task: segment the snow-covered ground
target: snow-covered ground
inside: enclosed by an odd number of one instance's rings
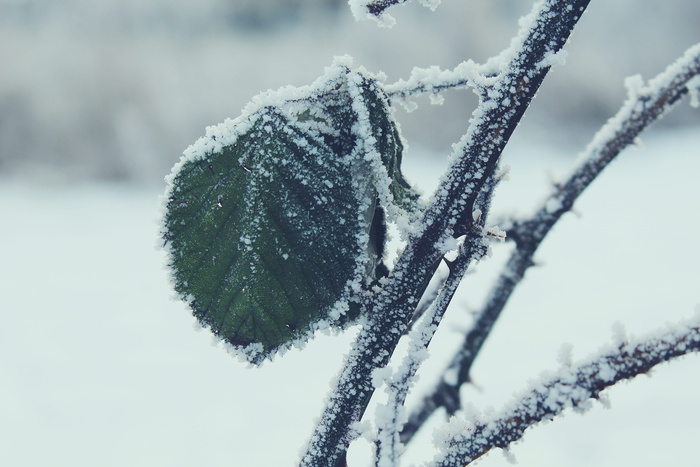
[[[294,466],[353,334],[318,337],[302,351],[293,351],[259,369],[248,369],[215,345],[207,331],[194,331],[194,320],[182,303],[174,302],[157,244],[158,190],[129,185],[42,183],[2,178],[0,192],[0,466],[148,466]],[[497,325],[472,373],[477,386],[465,389],[464,396],[479,408],[500,407],[542,371],[556,368],[558,350],[563,343],[572,343],[576,360],[609,341],[614,322],[623,323],[630,333],[642,333],[693,314],[700,301],[700,249],[697,245],[700,159],[700,132],[693,128],[665,133],[652,130],[643,147],[626,151],[575,205],[579,216],[568,214],[547,239],[537,257],[543,266],[530,271]],[[521,466],[697,465],[699,359],[692,355],[608,392],[613,410],[598,405],[583,416],[572,414],[531,430],[512,451]],[[562,174],[571,159],[547,147],[520,140],[506,152],[512,179],[500,188],[494,210],[527,212],[548,188],[547,166]],[[440,359],[457,341],[507,250],[504,245],[469,277],[438,336],[418,392],[441,367]],[[406,161],[408,174],[429,192],[444,157],[413,148]],[[407,454],[407,465],[432,457],[429,430]],[[483,466],[505,466],[506,458],[495,451],[479,462]],[[350,465],[369,465],[361,446],[354,451]]]

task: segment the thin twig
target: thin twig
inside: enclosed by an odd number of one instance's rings
[[[405,100],[411,97],[423,94],[435,94],[448,89],[458,89],[470,87],[482,87],[488,79],[483,73],[480,66],[471,61],[466,61],[450,70],[442,70],[436,66],[425,68],[413,68],[409,79],[401,79],[394,83],[387,85],[385,89],[387,94],[392,100]]]
[[[409,347],[402,364],[387,384],[388,402],[380,408],[382,415],[377,421],[378,433],[376,440],[376,465],[398,465],[398,459],[401,453],[400,433],[405,422],[403,407],[411,385],[419,367],[427,355],[425,351],[428,347],[472,259],[483,257],[488,251],[488,240],[486,230],[480,236],[466,237],[465,242],[460,245],[458,257],[453,261],[448,262],[449,274],[439,289],[427,312],[409,335]],[[481,228],[479,222],[473,228]]]
[[[472,329],[465,337],[463,345],[453,358],[447,372],[459,375],[456,381],[441,380],[423,399],[416,409],[412,412],[401,436],[402,442],[407,443],[427,419],[437,408],[444,407],[449,415],[460,409],[459,386],[469,381],[469,372],[474,361],[511,294],[533,262],[533,256],[542,241],[561,216],[570,210],[578,197],[616,156],[625,148],[634,142],[641,132],[671,109],[688,91],[688,82],[700,73],[700,44],[690,48],[673,64],[646,85],[636,79],[628,83],[630,95],[618,113],[598,132],[582,155],[582,161],[564,184],[559,186],[544,202],[533,217],[527,220],[514,223],[513,228],[508,231],[508,237],[516,242],[516,247],[489,295],[485,306],[477,315]]]
[[[446,431],[441,452],[431,465],[438,467],[459,467],[467,465],[495,447],[505,448],[522,437],[526,429],[544,420],[550,420],[568,408],[581,411],[589,408],[591,400],[598,399],[602,391],[620,382],[648,372],[656,365],[687,354],[700,351],[700,315],[693,322],[633,343],[623,343],[574,368],[565,368],[556,376],[536,386],[515,404],[489,420],[467,420],[461,417],[455,417]]]
[[[452,261],[445,259],[449,272],[432,299],[426,314],[418,323],[417,329],[409,334],[409,348],[401,366],[387,384],[388,402],[379,408],[383,414],[377,419],[378,433],[376,440],[376,465],[398,465],[398,459],[402,451],[402,444],[400,437],[405,421],[405,413],[404,404],[419,367],[427,356],[427,349],[437,329],[473,259],[480,259],[488,254],[490,241],[494,236],[503,241],[505,237],[497,234],[504,234],[496,227],[486,230],[484,226],[485,217],[484,212],[488,212],[494,189],[502,179],[501,174],[494,173],[483,187],[475,205],[477,209],[473,212],[471,229],[480,235],[465,235],[464,242],[459,245],[457,257]],[[415,314],[411,324],[415,322]]]

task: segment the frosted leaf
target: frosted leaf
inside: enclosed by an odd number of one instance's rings
[[[411,209],[418,197],[400,173],[402,142],[380,84],[366,73],[349,71],[349,58],[340,58],[313,85],[299,88],[290,87],[256,96],[238,118],[207,129],[206,135],[189,148],[168,179],[163,233],[175,289],[189,305],[198,321],[255,365],[292,345],[301,346],[316,330],[344,323],[358,315],[354,300],[378,275],[385,242],[385,214],[390,202]]]

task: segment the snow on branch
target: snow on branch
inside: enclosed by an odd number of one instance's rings
[[[356,20],[373,19],[377,20],[381,26],[392,26],[396,22],[391,16],[386,13],[387,9],[393,6],[404,4],[410,0],[349,0],[349,4],[352,12]],[[440,3],[441,0],[418,0],[422,5],[434,11]]]
[[[592,141],[580,156],[578,165],[563,184],[556,187],[533,217],[527,221],[515,222],[509,236],[516,241],[518,248],[533,253],[544,237],[563,214],[571,209],[576,199],[620,152],[633,143],[643,131],[673,108],[684,95],[688,94],[693,81],[700,73],[700,43],[689,49],[675,62],[663,72],[645,84],[640,76],[627,78],[628,97],[617,114],[613,117],[597,132]]]
[[[641,132],[665,114],[686,94],[692,94],[700,72],[700,43],[688,49],[679,59],[645,85],[639,77],[627,82],[630,95],[616,115],[598,132],[580,157],[580,162],[563,184],[558,185],[532,217],[526,220],[515,221],[512,228],[508,230],[508,237],[516,242],[516,247],[491,291],[485,305],[477,314],[472,329],[466,334],[463,345],[454,356],[446,373],[459,375],[456,381],[442,380],[426,395],[418,406],[410,415],[401,435],[402,442],[407,443],[424,422],[437,408],[444,407],[450,415],[460,408],[459,386],[469,381],[469,372],[474,361],[506,303],[528,268],[534,264],[533,257],[538,247],[561,216],[570,210],[578,197],[620,152],[635,141]]]
[[[364,322],[301,460],[303,466],[342,465],[347,447],[356,435],[351,429],[362,417],[375,389],[372,376],[375,369],[385,367],[405,331],[419,301],[444,254],[442,246],[450,239],[466,235],[482,235],[469,229],[473,224],[472,213],[489,203],[480,201],[482,190],[496,171],[502,151],[549,70],[542,62],[548,56],[561,50],[590,0],[543,0],[536,4],[532,12],[521,24],[521,30],[502,59],[496,79],[484,92],[465,136],[454,147],[453,162],[417,226],[410,233],[408,243],[380,288],[364,304]],[[467,263],[475,258],[464,258]]]
[[[475,62],[468,60],[460,64],[452,70],[442,70],[436,66],[425,68],[414,67],[408,80],[402,79],[385,87],[387,93],[391,99],[405,101],[410,97],[425,94],[436,95],[443,90],[465,88],[469,86],[482,88],[489,84],[487,78],[481,74],[480,68]]]
[[[449,274],[442,284],[427,311],[420,319],[419,324],[408,333],[409,343],[407,353],[401,365],[388,381],[386,389],[388,401],[378,408],[377,427],[378,427],[376,459],[376,466],[396,466],[402,450],[400,435],[406,420],[404,404],[419,367],[428,355],[427,349],[471,261],[475,257],[480,258],[488,253],[488,231],[481,226],[482,219],[475,219],[475,227],[481,230],[482,236],[469,236],[460,244],[457,258],[453,261],[446,261],[449,268]],[[494,180],[490,192],[497,182]]]
[[[535,386],[514,404],[492,418],[469,420],[461,415],[454,417],[441,435],[440,452],[431,465],[442,467],[464,466],[496,447],[505,448],[522,437],[526,429],[543,421],[551,420],[568,408],[578,411],[583,411],[590,407],[592,400],[598,399],[602,391],[620,382],[648,372],[656,365],[687,354],[700,351],[700,314],[693,321],[637,341],[617,344],[576,367],[565,367],[558,374]]]
[[[442,91],[449,89],[460,89],[472,87],[478,95],[488,95],[489,87],[494,85],[498,76],[499,69],[508,53],[512,51],[512,47],[500,54],[490,59],[485,64],[478,64],[471,60],[464,61],[451,70],[441,70],[437,65],[426,68],[414,67],[409,78],[405,80],[401,79],[394,83],[385,86],[385,90],[392,100],[406,101],[410,97],[425,94],[436,96]],[[564,62],[567,55],[566,50],[547,50],[541,61],[536,64],[535,69],[548,68]]]

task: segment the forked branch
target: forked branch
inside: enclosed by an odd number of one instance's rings
[[[502,55],[499,72],[492,85],[485,89],[466,135],[455,148],[454,162],[423,216],[421,223],[410,235],[407,246],[398,259],[381,290],[369,297],[365,304],[366,319],[312,436],[300,464],[305,466],[342,465],[347,446],[355,436],[351,428],[360,420],[375,389],[372,380],[373,370],[386,366],[400,338],[404,333],[422,293],[445,252],[444,247],[450,239],[464,235],[482,235],[469,228],[473,223],[472,214],[483,187],[495,171],[502,151],[550,68],[547,58],[560,51],[590,0],[545,0],[537,4],[508,51]]]
[[[448,373],[458,375],[457,381],[442,380],[423,399],[416,409],[412,412],[401,436],[402,442],[407,443],[425,421],[437,409],[443,406],[450,415],[460,408],[459,386],[469,381],[469,372],[474,361],[511,294],[533,262],[533,256],[542,241],[562,215],[570,210],[578,197],[620,152],[635,141],[642,131],[665,114],[690,90],[697,95],[697,83],[693,86],[700,72],[700,44],[690,48],[677,61],[656,77],[645,84],[636,78],[628,80],[629,97],[620,110],[595,136],[582,155],[579,164],[564,183],[545,200],[534,216],[529,219],[515,222],[512,228],[508,230],[508,238],[515,241],[516,247],[489,295],[485,305],[476,316],[474,327],[466,336],[463,344],[450,363]]]

